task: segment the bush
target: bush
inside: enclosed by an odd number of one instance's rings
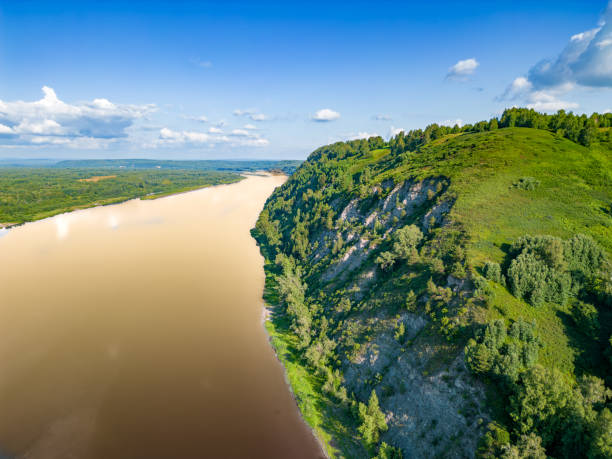
[[[581,301],[577,301],[572,310],[572,317],[582,333],[592,338],[597,338],[599,330],[598,310],[592,305]]]
[[[485,278],[494,282],[501,283],[501,268],[499,263],[491,262],[486,262],[483,269],[483,273]]]
[[[518,239],[511,247],[511,261],[507,273],[508,280],[512,293],[516,296],[523,299],[536,306],[546,301],[564,304],[570,295],[574,295],[586,288],[598,295],[599,290],[598,285],[604,285],[597,280],[609,278],[610,264],[603,249],[588,236],[577,235],[566,241],[550,236],[526,236]]]
[[[533,190],[539,186],[541,182],[532,177],[521,177],[518,181],[514,183],[514,187],[524,190],[528,190],[529,191]]]
[[[524,252],[512,261],[508,270],[508,281],[510,285],[512,293],[517,297],[524,299],[532,305],[537,306],[546,301],[564,304],[567,300],[570,292],[571,284],[571,279],[567,273],[557,271],[549,266],[544,260],[540,259],[532,252]]]
[[[476,453],[476,457],[479,459],[492,459],[499,458],[502,451],[505,446],[509,445],[510,441],[510,434],[504,427],[497,423],[493,422],[487,426],[487,431],[480,439]]]
[[[532,366],[537,362],[539,347],[539,342],[535,334],[535,322],[529,323],[520,318],[510,326],[509,332],[503,320],[499,319],[491,322],[477,335],[476,339],[470,339],[465,349],[465,359],[467,367],[475,374],[491,376],[506,383],[507,389],[518,379],[520,372]]]

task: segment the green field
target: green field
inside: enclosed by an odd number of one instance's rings
[[[82,208],[116,203],[135,198],[149,199],[214,185],[239,181],[242,177],[236,173],[228,172],[188,170],[149,170],[111,171],[104,169],[4,168],[0,168],[0,223],[4,225],[19,224]],[[85,181],[93,177],[107,177],[96,181]]]

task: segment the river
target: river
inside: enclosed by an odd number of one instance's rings
[[[117,205],[80,210],[0,232],[0,456],[36,458],[220,458],[224,457],[309,458],[322,456],[316,440],[302,420],[262,326],[263,259],[249,232],[270,193],[286,179],[279,176],[251,176],[240,182],[147,201],[133,200]]]

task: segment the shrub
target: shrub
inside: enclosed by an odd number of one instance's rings
[[[601,290],[599,286],[606,285],[606,280],[602,284],[601,279],[608,279],[610,270],[610,264],[603,249],[594,241],[590,237],[582,235],[576,235],[567,241],[551,236],[527,236],[519,238],[511,247],[511,261],[507,273],[508,279],[512,293],[516,296],[524,299],[533,305],[537,305],[544,301],[548,301],[563,304],[567,301],[568,297],[586,288],[598,297]]]
[[[403,457],[401,450],[392,446],[391,446],[384,442],[382,442],[379,448],[378,453],[373,459],[402,459]]]
[[[508,330],[503,320],[499,319],[491,322],[482,330],[478,333],[476,339],[470,339],[465,349],[465,359],[467,367],[475,374],[492,376],[508,384],[513,383],[517,380],[521,371],[532,366],[537,362],[539,347],[539,342],[535,334],[535,322],[529,323],[520,318]]]
[[[581,301],[577,301],[572,310],[572,316],[579,329],[586,335],[593,338],[597,338],[599,330],[598,310],[592,305]]]
[[[532,177],[522,177],[517,180],[518,181],[513,184],[513,186],[519,189],[526,190],[533,190],[539,186],[541,182]]]
[[[483,269],[483,273],[485,278],[494,282],[501,283],[501,268],[499,263],[491,262],[486,262]]]

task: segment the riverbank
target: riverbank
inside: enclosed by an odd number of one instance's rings
[[[339,404],[326,394],[323,388],[325,381],[306,367],[300,354],[297,350],[297,337],[289,327],[289,323],[282,311],[275,289],[275,267],[265,255],[265,248],[259,247],[267,261],[264,267],[266,275],[264,294],[264,307],[262,315],[263,326],[279,363],[283,368],[285,379],[303,420],[309,428],[319,444],[321,451],[327,458],[339,457],[360,457],[363,453],[359,440],[352,435],[347,426],[351,426],[354,422],[346,407]]]
[[[233,172],[174,170],[151,170],[119,171],[112,175],[108,175],[103,172],[87,169],[15,168],[0,168],[0,227],[10,228],[28,222],[36,221],[64,213],[93,207],[117,204],[133,199],[152,199],[221,184],[235,183],[243,179],[241,175]],[[105,180],[91,180],[104,175]]]

